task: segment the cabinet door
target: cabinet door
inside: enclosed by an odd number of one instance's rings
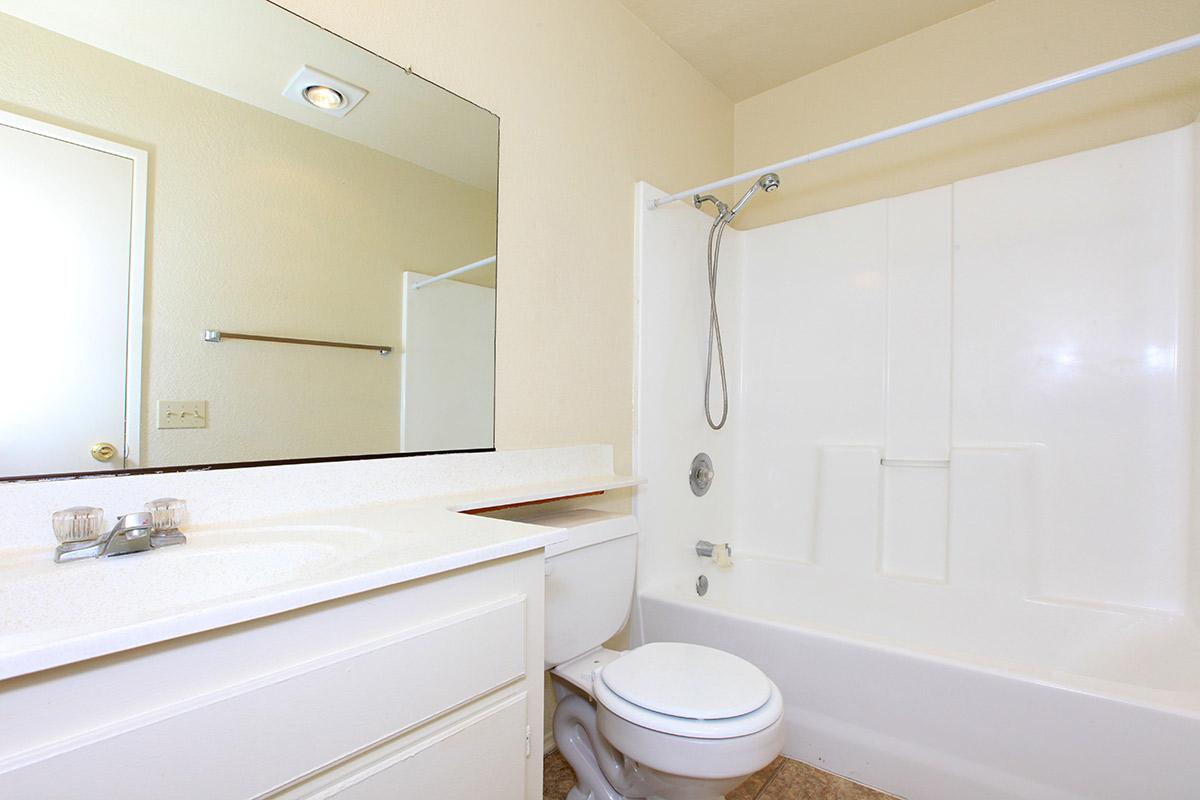
[[[172,800],[230,800],[262,796],[340,762],[356,760],[357,752],[379,752],[380,742],[395,741],[453,710],[491,696],[525,675],[526,600],[519,594],[428,622],[398,634],[205,695],[156,712],[156,719],[124,722],[106,735],[84,734],[53,747],[51,755],[18,756],[11,771],[0,766],[0,800],[46,798],[46,787],[56,787],[58,797],[85,800],[168,798]],[[522,756],[512,759],[516,769],[524,770],[524,721],[519,738]]]
[[[526,797],[525,783],[527,696],[522,692],[460,721],[455,725],[415,742],[387,745],[359,758],[362,766],[315,791],[301,796],[306,800],[422,800],[430,798],[441,800],[521,800]]]

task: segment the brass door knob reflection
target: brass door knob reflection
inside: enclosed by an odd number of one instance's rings
[[[93,445],[91,449],[91,454],[94,459],[103,462],[108,462],[116,455],[117,449],[113,444],[105,442],[101,442]]]

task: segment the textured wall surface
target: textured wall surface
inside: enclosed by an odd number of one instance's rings
[[[806,0],[628,0],[620,0],[736,103],[806,74],[985,4],[989,0],[905,0],[901,2]]]
[[[747,171],[1200,32],[1200,3],[1171,0],[998,0],[832,65],[736,104],[735,171]],[[1200,53],[1191,51],[895,140],[784,172],[782,190],[755,202],[739,220],[739,226],[750,228],[926,188],[1190,124],[1200,112]]]
[[[286,7],[490,109],[501,117],[499,261],[497,339],[497,446],[518,447],[587,442],[613,442],[618,472],[630,468],[633,421],[634,297],[633,284],[633,187],[640,178],[666,186],[683,186],[732,166],[732,104],[616,1],[526,0],[500,3],[478,0],[373,2],[368,0],[285,0]]]

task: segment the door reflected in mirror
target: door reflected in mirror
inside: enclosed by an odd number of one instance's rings
[[[0,242],[0,288],[7,305],[0,319],[0,362],[10,386],[0,401],[0,478],[492,448],[493,436],[498,120],[495,115],[264,0],[219,0],[197,4],[0,1]]]

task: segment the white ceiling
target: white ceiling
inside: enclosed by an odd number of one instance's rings
[[[206,0],[199,2],[149,2],[133,0],[0,0],[0,11],[271,112],[414,163],[460,181],[490,191],[496,190],[498,120],[494,115],[266,1]],[[298,69],[306,64],[368,90],[368,96],[345,117],[335,117],[281,96],[282,90]]]
[[[731,99],[737,102],[819,69],[987,3],[990,0],[620,0],[631,11]]]

